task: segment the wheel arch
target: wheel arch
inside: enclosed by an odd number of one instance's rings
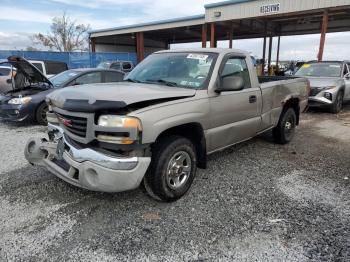
[[[191,123],[183,124],[169,128],[160,133],[154,142],[156,143],[163,138],[169,136],[174,135],[178,135],[189,139],[194,145],[196,150],[197,158],[197,167],[205,169],[207,166],[207,161],[206,142],[204,130],[201,124],[196,122]]]
[[[283,115],[284,112],[290,108],[291,108],[295,111],[296,117],[296,125],[299,125],[300,119],[300,102],[299,98],[295,97],[292,97],[290,98],[284,102],[282,113],[281,115]]]

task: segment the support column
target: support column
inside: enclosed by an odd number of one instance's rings
[[[96,47],[95,38],[91,38],[91,52],[95,53],[96,51]]]
[[[229,32],[229,48],[232,49],[233,47],[233,32],[232,28]]]
[[[217,43],[215,35],[215,23],[211,23],[211,31],[210,46],[211,48],[215,48],[217,47]]]
[[[138,63],[142,61],[144,58],[144,34],[143,32],[140,32],[136,33],[136,47],[137,57],[137,61]]]
[[[273,36],[270,36],[269,41],[269,47],[268,62],[268,75],[270,75],[271,62],[272,52]]]
[[[264,35],[263,48],[263,58],[262,58],[263,60],[261,72],[261,75],[264,75],[264,71],[266,58],[266,45],[267,29],[267,25],[265,21]]]
[[[205,24],[203,25],[202,26],[202,48],[206,48],[207,46],[207,25]]]
[[[280,56],[280,38],[282,37],[278,36],[278,40],[277,51],[276,64],[278,67]]]
[[[326,10],[323,15],[322,23],[322,27],[321,34],[319,50],[318,57],[318,61],[322,61],[323,59],[324,48],[326,37],[326,35],[328,27],[328,19],[329,21],[328,11]]]

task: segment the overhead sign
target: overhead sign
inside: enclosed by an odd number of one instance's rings
[[[260,7],[260,13],[263,14],[277,13],[280,12],[280,3],[276,3],[278,4],[274,4],[264,5]]]

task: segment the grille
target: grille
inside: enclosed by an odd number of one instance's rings
[[[82,137],[86,137],[87,123],[87,119],[85,118],[73,116],[65,115],[56,113],[64,129],[77,136]]]

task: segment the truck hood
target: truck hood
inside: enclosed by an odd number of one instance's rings
[[[16,67],[17,73],[15,74],[21,74],[31,83],[36,83],[36,86],[38,86],[38,83],[44,85],[46,84],[51,87],[52,83],[42,74],[40,70],[39,70],[27,60],[19,56],[11,56],[7,58],[7,63],[11,64],[15,69]],[[19,87],[19,88],[16,87],[15,89],[23,89],[23,87]]]
[[[46,101],[54,106],[70,111],[83,112],[94,112],[98,110],[114,110],[142,102],[153,102],[157,101],[161,102],[194,96],[197,91],[189,89],[152,84],[148,84],[125,82],[118,82],[120,83],[96,84],[86,85],[63,88],[48,95]]]
[[[327,87],[331,86],[335,86],[339,87],[343,85],[344,85],[344,81],[342,78],[330,77],[309,77],[307,78],[310,82],[311,89],[312,88]]]

